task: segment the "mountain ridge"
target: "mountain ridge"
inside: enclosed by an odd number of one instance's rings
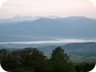
[[[96,20],[96,19],[83,16],[75,16],[63,17],[57,17],[53,16],[45,17],[36,16],[38,17],[26,16],[13,16],[15,17],[4,19],[0,19],[0,22],[7,22],[14,21],[12,22],[17,21],[22,21],[20,22],[27,21],[34,21],[40,19],[62,19],[60,20],[65,19],[65,20],[68,19],[74,19],[72,20],[79,18],[77,19],[82,19],[80,18],[85,19],[89,19]]]
[[[74,38],[81,39],[96,39],[96,20],[87,18],[85,17],[75,17],[75,20],[74,17],[71,17],[71,19],[69,18],[65,19],[61,18],[57,19],[57,18],[55,19],[41,18],[34,21],[28,20],[29,21],[18,22],[20,21],[12,22],[8,22],[0,24],[0,39],[1,43],[3,40],[3,42],[10,41],[28,41],[39,40],[54,39],[73,39],[71,38],[76,39]]]

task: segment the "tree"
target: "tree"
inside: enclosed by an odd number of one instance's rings
[[[11,71],[16,72],[48,72],[49,71],[48,68],[48,60],[46,56],[44,56],[42,52],[35,48],[25,48],[25,49],[13,51],[11,51],[7,54],[5,58],[3,58],[2,62],[2,66],[6,71],[13,72]]]
[[[47,72],[48,70],[47,65],[48,67],[47,63],[48,65],[48,60],[46,56],[44,56],[44,54],[42,52],[35,48],[27,48],[23,49],[21,53],[22,61],[23,66],[26,66],[32,69],[36,72]]]
[[[95,67],[95,63],[85,62],[81,62],[83,63],[79,63],[75,65],[76,71],[77,72],[86,72],[90,71]]]
[[[6,49],[0,49],[0,62],[4,57],[5,59],[5,56],[10,52]]]
[[[52,56],[50,60],[53,68],[54,72],[75,72],[75,68],[71,61],[70,60],[68,56],[61,47],[58,47],[54,50],[53,51]]]
[[[7,53],[7,55],[2,59],[1,64],[3,68],[7,71],[8,71],[18,68],[20,63],[19,64],[20,61],[19,60],[20,56],[18,56],[19,52],[18,54],[19,51],[20,50],[16,51],[9,51],[9,53]]]

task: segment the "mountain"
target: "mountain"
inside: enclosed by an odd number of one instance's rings
[[[62,47],[71,59],[72,61],[77,62],[87,61],[96,62],[96,43],[94,42],[88,42],[84,43],[73,43],[59,46],[61,47]],[[51,52],[52,54],[52,50],[54,50],[57,46],[58,48],[58,46],[50,45],[52,46],[47,46],[39,48],[38,49],[44,52],[45,55],[50,56]]]
[[[31,21],[29,20],[33,21],[39,18],[40,17],[36,17],[26,16],[14,16],[16,17],[5,19],[0,19],[0,24],[6,23],[5,24],[7,23],[18,22]]]
[[[81,39],[79,38],[84,39],[95,39],[96,37],[96,19],[92,19],[85,17],[70,17],[66,18],[39,18],[35,20],[25,20],[23,19],[22,21],[18,21],[18,20],[14,22],[15,21],[11,21],[12,19],[10,21],[10,19],[6,22],[1,22],[2,20],[0,22],[0,42],[17,41],[28,41],[41,40],[45,40],[60,39],[73,39],[71,38],[76,39],[76,38],[79,39],[77,38]],[[20,19],[17,17],[15,17],[15,19]]]

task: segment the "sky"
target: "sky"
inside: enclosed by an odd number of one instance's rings
[[[87,0],[7,0],[0,8],[0,19],[2,19],[11,18],[15,16],[30,16],[35,17],[40,16],[44,17],[48,16],[46,17],[51,16],[61,17],[76,16],[84,16],[92,18],[96,18],[96,8],[91,1]]]

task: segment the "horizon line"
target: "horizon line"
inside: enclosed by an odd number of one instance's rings
[[[21,18],[25,17],[23,18],[28,18],[29,17],[30,19],[33,18],[38,18],[36,19],[44,18],[55,19],[62,18],[66,18],[79,17],[92,19],[96,19],[96,18],[86,16],[23,16],[17,15],[12,17],[6,18],[0,18],[0,20],[13,19],[14,18],[15,20],[16,16],[18,18],[22,17]]]

